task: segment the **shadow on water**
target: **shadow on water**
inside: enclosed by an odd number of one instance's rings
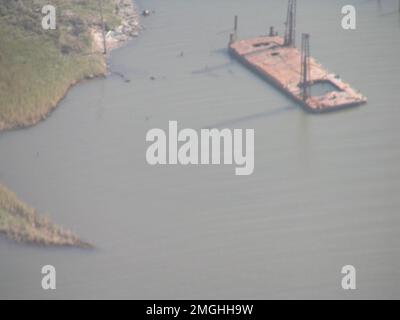
[[[218,54],[229,55],[229,53],[228,48],[222,47],[224,48],[218,48],[211,51],[211,54]]]
[[[400,17],[400,13],[398,11],[395,11],[391,12],[382,13],[380,14],[383,18],[384,17],[399,15]]]
[[[228,63],[226,63],[218,65],[210,66],[206,65],[204,68],[196,70],[193,70],[192,73],[193,75],[206,74],[223,69],[227,69],[228,67],[232,66],[232,63],[230,62]]]
[[[214,124],[215,125],[209,125],[202,128],[206,129],[210,129],[215,128],[219,129],[228,127],[234,125],[262,118],[268,118],[270,117],[279,115],[290,111],[296,110],[299,108],[293,105],[292,106],[288,106],[276,108],[268,111],[254,114],[237,118]]]

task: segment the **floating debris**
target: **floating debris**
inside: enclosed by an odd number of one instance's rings
[[[142,12],[142,16],[146,17],[151,15],[151,11],[146,9],[147,10],[143,10]]]

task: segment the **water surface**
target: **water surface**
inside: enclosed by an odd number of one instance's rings
[[[302,31],[311,33],[311,53],[328,69],[338,74],[369,98],[367,106],[328,115],[309,115],[269,85],[229,58],[226,48],[234,14],[239,14],[239,33],[242,38],[266,33],[272,23],[282,32],[286,1],[236,0],[147,0],[142,7],[156,10],[155,14],[142,20],[146,28],[140,37],[111,55],[111,70],[123,73],[130,82],[126,83],[117,75],[81,84],[70,91],[66,98],[48,120],[30,129],[0,134],[0,180],[37,209],[96,245],[97,250],[47,249],[14,244],[2,238],[0,242],[0,298],[369,298],[400,298],[400,138],[399,84],[400,80],[400,24],[396,1],[371,1],[361,0],[331,1],[302,0],[298,9],[298,41]],[[180,126],[199,129],[205,127],[254,128],[256,133],[255,173],[247,177],[234,176],[234,166],[152,167],[145,162],[146,132],[152,128],[167,128],[169,120],[177,120]],[[340,288],[341,266],[352,263],[357,269],[358,291],[345,292]],[[345,31],[340,27],[341,7],[350,2],[358,7],[357,31]],[[57,291],[47,293],[41,289],[41,266],[53,264],[57,270]]]

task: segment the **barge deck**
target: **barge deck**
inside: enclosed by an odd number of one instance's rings
[[[316,60],[305,53],[297,49],[294,44],[294,35],[291,35],[292,39],[289,43],[287,39],[279,36],[274,32],[272,27],[269,35],[243,40],[237,40],[236,32],[237,30],[237,16],[235,19],[235,34],[231,34],[229,46],[229,53],[249,68],[263,77],[304,107],[305,110],[317,113],[333,111],[349,107],[362,105],[367,102],[367,98],[341,79],[336,74],[328,72]],[[318,84],[325,88],[322,92],[317,92]],[[306,35],[307,41],[310,36]]]

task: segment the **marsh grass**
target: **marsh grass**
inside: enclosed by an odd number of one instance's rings
[[[106,64],[105,57],[94,50],[90,29],[100,25],[100,18],[98,0],[0,0],[0,131],[4,130],[30,126],[47,117],[72,85],[86,78],[91,78],[106,74]],[[69,231],[55,225],[46,218],[38,215],[35,210],[25,204],[12,192],[0,185],[0,232],[17,241],[45,245],[91,247]],[[111,29],[120,24],[121,20],[117,14],[116,0],[102,0],[106,28]],[[42,17],[41,8],[48,4],[54,5],[57,10],[57,30],[43,30],[41,25]]]
[[[74,246],[90,248],[91,245],[82,241],[70,231],[62,228],[51,223],[49,219],[38,215],[36,211],[24,203],[12,192],[3,186],[0,185],[0,233],[3,233],[11,239],[20,242],[33,243],[41,245],[64,246]]]
[[[32,125],[45,118],[59,102],[71,86],[84,79],[104,75],[106,71],[106,64],[104,55],[94,52],[89,28],[100,23],[98,0],[72,0],[68,1],[54,0],[21,0],[0,2],[0,130],[10,129]],[[41,9],[44,4],[53,4],[57,9],[57,30],[43,30],[41,26],[42,17]],[[107,28],[112,28],[119,24],[120,20],[116,13],[115,0],[103,0],[104,14]]]

